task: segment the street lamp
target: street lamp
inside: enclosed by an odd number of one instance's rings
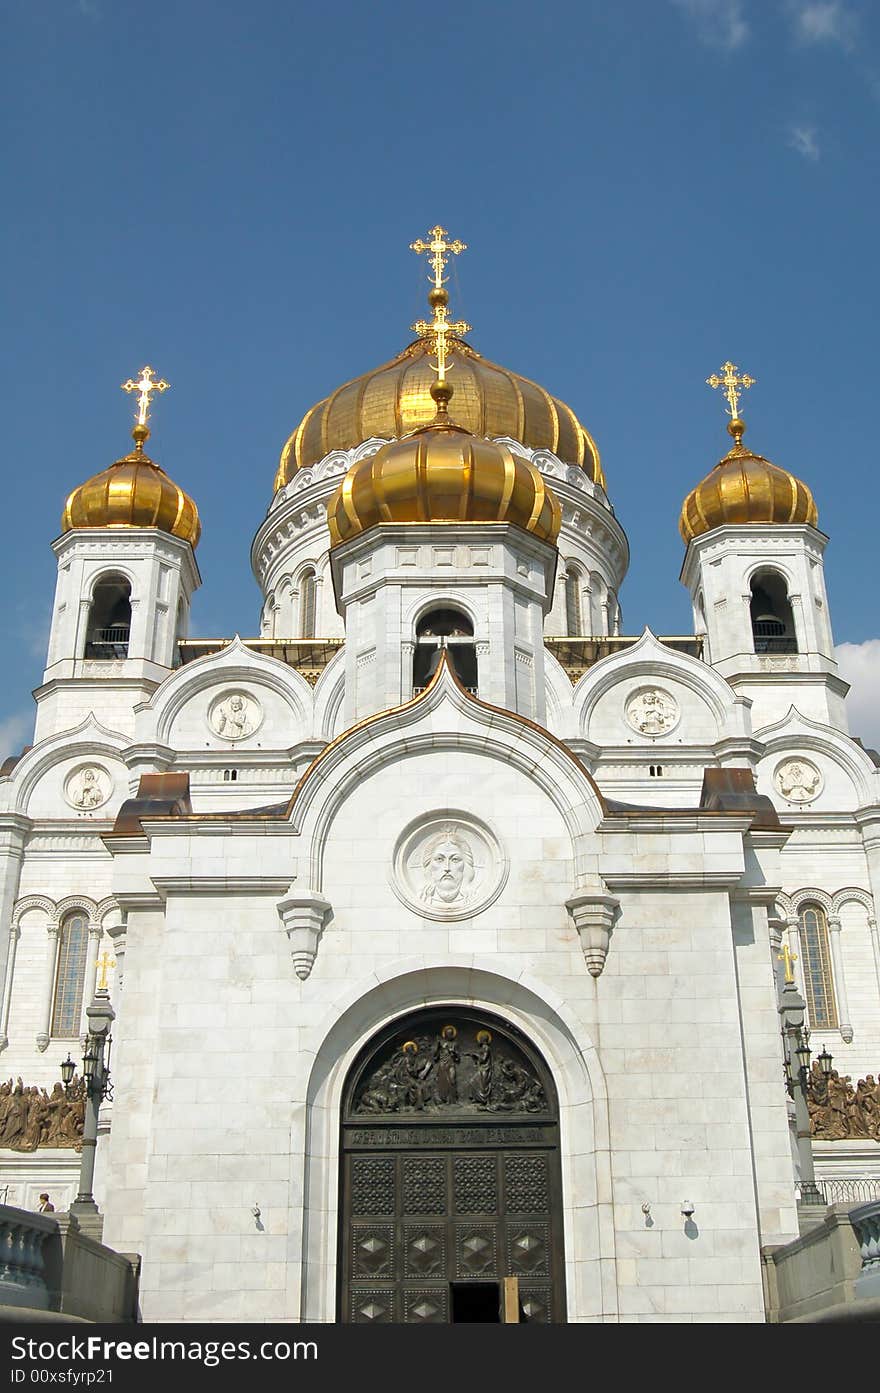
[[[85,1100],[79,1191],[69,1210],[78,1219],[81,1228],[100,1240],[103,1222],[93,1195],[99,1108],[102,1101],[112,1095],[109,1066],[110,1028],[115,1015],[106,993],[98,990],[91,1004],[87,1009],[88,1031],[84,1044],[82,1078]],[[69,1097],[76,1066],[69,1053],[61,1065],[61,1073],[66,1093]]]

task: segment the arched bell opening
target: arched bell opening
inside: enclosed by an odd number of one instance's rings
[[[462,685],[475,694],[478,687],[478,669],[472,622],[465,614],[452,608],[438,608],[422,616],[417,626],[413,663],[413,691],[415,695],[429,684],[439,665],[443,649],[447,651],[452,666]]]
[[[102,577],[94,588],[87,629],[85,657],[95,659],[111,659],[126,658],[128,654],[131,623],[131,585],[125,577],[118,575]]]
[[[340,1155],[339,1318],[343,1323],[494,1323],[513,1319],[536,1324],[565,1320],[564,1268],[558,1098],[547,1064],[521,1031],[493,1014],[450,1004],[409,1014],[384,1029],[364,1048],[348,1073],[343,1096]]]
[[[798,648],[793,613],[784,578],[776,572],[762,571],[751,580],[750,614],[755,653],[798,653]]]

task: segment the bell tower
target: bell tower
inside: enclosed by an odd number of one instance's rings
[[[428,683],[443,647],[460,681],[482,699],[544,724],[546,717],[543,624],[552,602],[561,507],[537,466],[507,442],[491,441],[453,423],[448,412],[454,389],[455,347],[470,325],[448,320],[448,297],[443,272],[450,256],[466,249],[437,226],[411,249],[428,254],[432,269],[429,296],[433,319],[412,325],[418,335],[431,341],[436,379],[429,388],[436,412],[432,422],[382,447],[376,454],[353,465],[328,503],[332,574],[338,610],[346,626],[346,724],[351,724],[410,699]]]
[[[148,425],[150,398],[170,385],[145,366],[138,380],[127,379],[122,390],[138,392],[133,451],[71,492],[63,511],[61,536],[52,544],[59,565],[43,685],[38,690],[37,739],[77,725],[90,711],[101,713],[105,723],[124,730],[130,725],[139,687],[145,699],[176,664],[178,639],[187,635],[191,598],[201,582],[194,554],[201,530],[196,505],[143,450],[151,431]],[[126,694],[115,701],[113,686]]]
[[[738,691],[752,700],[755,727],[783,718],[792,704],[810,718],[847,731],[844,703],[847,686],[837,675],[822,559],[828,538],[819,530],[817,508],[810,488],[793,474],[744,446],[745,423],[739,413],[739,395],[756,381],[728,361],[706,381],[712,387],[723,387],[728,403],[728,431],[735,445],[684,501],[679,528],[687,546],[681,577],[691,594],[696,633],[704,635],[704,656]]]

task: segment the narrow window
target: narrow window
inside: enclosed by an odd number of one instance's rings
[[[52,1036],[60,1038],[75,1038],[79,1036],[87,950],[88,930],[86,917],[79,912],[67,917],[62,926],[59,945],[52,1023]]]
[[[565,573],[566,630],[567,636],[578,637],[582,635],[581,588],[582,583],[580,574],[575,567],[571,567]]]
[[[752,578],[750,609],[755,654],[794,653],[798,651],[793,614],[784,579],[776,573],[766,572]]]
[[[827,921],[823,908],[815,904],[807,904],[801,907],[799,917],[801,948],[803,959],[803,973],[809,1020],[814,1029],[832,1029],[837,1027],[838,1021],[834,995]]]
[[[300,578],[300,630],[302,638],[311,638],[315,636],[316,617],[316,576],[314,570],[307,570]]]
[[[95,586],[89,616],[85,653],[86,658],[107,660],[128,657],[131,620],[131,588],[129,582],[122,576],[108,576],[100,580]]]

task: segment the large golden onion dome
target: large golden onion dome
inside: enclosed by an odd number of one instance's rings
[[[150,433],[146,424],[137,424],[132,431],[136,449],[77,487],[68,497],[62,517],[62,532],[77,528],[132,527],[139,528],[157,528],[189,542],[195,548],[200,537],[201,527],[196,503],[144,452],[143,446]]]
[[[436,374],[429,357],[436,350],[430,337],[419,337],[394,359],[345,384],[310,409],[284,446],[275,480],[276,491],[287,483],[297,471],[319,462],[330,450],[352,448],[373,437],[398,438],[430,424],[435,414],[430,388]],[[582,466],[593,481],[606,486],[597,446],[572,409],[537,384],[484,358],[460,337],[449,334],[449,351],[454,353],[454,399],[450,407],[451,422],[482,438],[507,436],[531,448],[547,448],[568,463]]]
[[[561,523],[561,506],[536,466],[507,447],[476,436],[451,420],[446,408],[453,391],[447,382],[434,382],[429,400],[436,401],[437,411],[432,423],[382,447],[374,456],[353,465],[328,503],[328,523],[333,547],[380,523],[495,522],[513,523],[548,542],[555,542]]]
[[[679,528],[685,543],[721,525],[774,524],[779,525],[799,523],[817,525],[818,513],[812,493],[808,486],[791,473],[743,446],[744,421],[735,416],[726,427],[735,440],[734,447],[687,496],[682,507]]]

